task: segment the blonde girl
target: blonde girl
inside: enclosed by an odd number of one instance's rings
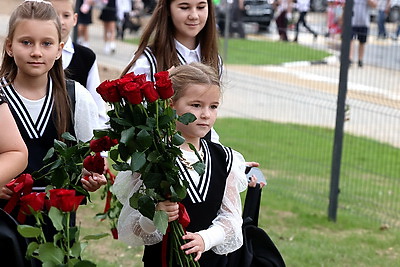
[[[98,127],[97,116],[97,107],[89,92],[77,83],[73,83],[73,88],[69,97],[66,88],[66,82],[61,59],[63,44],[61,40],[61,24],[56,12],[50,2],[44,1],[31,1],[24,2],[18,6],[10,16],[8,31],[2,53],[3,60],[0,69],[0,88],[6,97],[22,137],[27,145],[29,153],[28,165],[24,172],[31,173],[43,167],[43,159],[47,152],[54,144],[54,139],[61,139],[61,134],[68,131],[75,135],[79,140],[86,141],[92,137],[92,130]],[[82,180],[83,186],[90,191],[94,191],[102,185],[105,181],[104,177],[91,177],[90,181]],[[11,198],[12,192],[6,187],[2,187],[0,191],[0,198],[7,200]],[[48,182],[41,180],[34,182],[34,190],[43,191]]]
[[[182,201],[188,212],[191,221],[183,238],[189,242],[181,247],[186,253],[195,255],[195,260],[200,262],[200,266],[225,266],[227,262],[227,254],[239,248],[242,244],[242,232],[241,203],[239,193],[248,187],[244,173],[245,163],[243,157],[238,157],[239,153],[234,151],[230,148],[203,139],[215,122],[221,97],[219,77],[214,68],[200,63],[192,63],[187,65],[182,65],[171,70],[170,75],[175,93],[171,105],[179,115],[189,112],[196,116],[196,121],[187,125],[177,122],[177,128],[185,138],[185,143],[181,145],[182,157],[178,158],[176,163],[180,170],[180,178],[187,181],[189,185],[186,198]],[[130,245],[135,246],[145,245],[143,260],[145,266],[161,266],[161,241],[163,236],[154,226],[153,222],[142,215],[130,206],[129,201],[130,196],[138,190],[142,182],[139,173],[119,172],[113,189],[124,206],[119,217],[118,230],[120,239]],[[170,221],[178,219],[178,203],[167,201],[157,203],[156,209],[166,211]],[[200,177],[190,165],[198,160],[194,151],[190,150],[188,143],[193,144],[206,166],[206,172]]]

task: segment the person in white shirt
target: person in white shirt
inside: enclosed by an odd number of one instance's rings
[[[61,35],[64,46],[62,52],[62,59],[63,69],[65,69],[67,78],[78,82],[89,91],[97,106],[98,114],[99,128],[106,128],[106,122],[108,121],[108,117],[106,114],[106,104],[96,90],[97,86],[100,84],[100,80],[97,62],[95,53],[89,48],[73,42],[70,36],[71,32],[77,21],[77,14],[74,10],[75,4],[75,0],[50,0],[60,19],[62,27],[61,30]]]
[[[313,34],[315,40],[317,38],[318,34],[310,28],[306,21],[306,17],[308,12],[310,8],[310,0],[297,0],[296,5],[296,7],[299,13],[299,17],[297,22],[296,25],[296,29],[295,27],[296,32],[295,37],[293,41],[297,43],[298,39],[300,24],[301,24],[312,34]]]

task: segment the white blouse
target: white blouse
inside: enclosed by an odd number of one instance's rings
[[[244,173],[245,163],[243,156],[234,150],[232,169],[228,176],[224,196],[217,216],[209,227],[196,233],[202,236],[205,244],[205,251],[212,249],[215,253],[221,255],[229,253],[239,248],[243,244],[242,231],[242,219],[241,215],[242,211],[240,193],[247,188],[247,181]],[[130,206],[129,199],[139,188],[143,184],[139,174],[126,171],[118,174],[112,189],[114,193],[123,206],[119,219],[118,224],[119,239],[127,244],[132,246],[151,245],[161,242],[163,235],[155,227],[152,221],[140,214],[140,212]],[[183,157],[192,164],[198,160],[194,152],[190,151],[183,151]],[[199,176],[194,170],[189,170],[192,177]]]

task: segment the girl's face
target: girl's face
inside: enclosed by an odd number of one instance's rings
[[[185,113],[191,113],[195,115],[197,119],[193,122],[187,125],[177,122],[177,130],[181,132],[187,143],[197,144],[199,138],[204,137],[210,130],[216,121],[218,108],[220,103],[220,90],[218,86],[205,84],[190,84],[185,90],[180,98],[172,103],[172,107],[176,110],[177,114],[181,115]]]
[[[194,49],[196,37],[200,31],[204,28],[208,17],[208,4],[206,0],[172,0],[170,7],[171,18],[175,29],[175,37],[178,41],[186,46],[190,49]]]
[[[13,57],[18,69],[18,75],[23,75],[33,77],[47,75],[48,71],[53,67],[55,60],[61,56],[63,44],[59,42],[59,38],[56,26],[53,21],[46,21],[30,19],[25,19],[18,22],[15,29],[14,35],[12,40],[7,40],[6,45],[8,54]]]

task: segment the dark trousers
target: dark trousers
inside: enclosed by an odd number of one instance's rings
[[[280,38],[280,40],[284,41],[288,41],[287,33],[288,21],[286,17],[286,11],[284,11],[276,18],[276,22],[278,30],[278,31]]]
[[[295,39],[297,39],[299,32],[299,27],[301,23],[308,31],[314,35],[316,35],[316,32],[311,29],[307,24],[306,19],[307,12],[300,12],[300,15],[298,21],[297,20],[295,31],[296,29],[296,35]]]

